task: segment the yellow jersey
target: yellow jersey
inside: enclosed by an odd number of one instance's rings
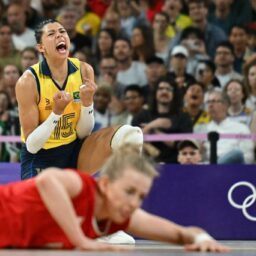
[[[45,59],[41,62],[34,65],[29,68],[35,78],[39,95],[38,110],[39,108],[39,124],[43,123],[48,117],[52,111],[53,105],[53,96],[59,91],[63,90],[71,95],[73,99],[66,107],[59,121],[51,135],[42,148],[47,149],[54,148],[59,146],[68,144],[72,142],[77,138],[76,129],[77,123],[79,119],[80,115],[81,103],[79,93],[79,89],[82,84],[82,79],[80,65],[80,60],[73,58],[68,58],[68,75],[62,87],[61,87],[53,80],[51,76],[51,72]],[[25,142],[21,126],[21,133],[22,141]]]
[[[176,36],[177,32],[181,31],[188,27],[192,25],[192,21],[190,17],[186,15],[180,14],[176,19],[176,27],[172,26],[174,25],[169,24],[166,31],[166,35],[170,38],[172,38]]]
[[[76,31],[81,34],[86,35],[92,36],[96,36],[100,29],[101,21],[101,20],[98,15],[97,15],[92,12],[86,12],[77,22],[76,27]]]

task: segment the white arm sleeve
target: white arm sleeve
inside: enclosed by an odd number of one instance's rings
[[[93,108],[93,104],[88,107],[81,106],[81,109],[79,121],[78,121],[76,129],[78,138],[82,139],[86,136],[90,134],[94,127],[94,117]]]
[[[29,152],[33,154],[37,153],[44,145],[46,141],[47,141],[58,122],[61,117],[61,115],[58,115],[53,112],[52,112],[45,121],[41,124],[31,133],[29,135],[27,138],[26,143],[26,147]]]

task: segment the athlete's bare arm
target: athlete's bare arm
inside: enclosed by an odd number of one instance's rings
[[[81,62],[81,71],[83,83],[83,84],[87,86],[80,88],[80,96],[82,103],[83,106],[87,107],[93,104],[93,99],[97,86],[94,81],[94,72],[92,67],[88,64],[84,62]]]
[[[39,125],[39,112],[37,104],[39,97],[37,90],[35,78],[33,76],[29,71],[26,71],[19,79],[17,82],[15,90],[16,90],[16,96],[18,104],[19,110],[19,117],[21,126],[22,126],[25,138],[27,138],[30,133]]]
[[[94,81],[95,79],[94,75],[94,71],[92,67],[92,66],[85,62],[81,62],[81,71],[83,82],[87,82],[85,81],[88,80],[88,79]]]
[[[182,244],[182,230],[181,226],[175,224],[167,220],[148,213],[141,209],[137,209],[132,216],[129,226],[128,230],[127,231],[138,236],[146,238],[152,240],[157,240],[174,243],[178,244]],[[190,242],[192,242],[192,238],[191,236]],[[150,225],[149,225],[145,223],[150,223]]]
[[[203,230],[197,227],[186,227],[178,225],[168,220],[148,213],[141,209],[137,209],[132,216],[129,226],[127,231],[134,235],[148,239],[162,241],[185,245],[186,250],[197,251],[226,252],[230,249],[222,245],[212,238]]]

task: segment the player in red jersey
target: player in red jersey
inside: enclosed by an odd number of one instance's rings
[[[49,168],[34,178],[6,185],[0,187],[0,247],[33,248],[76,248],[84,250],[118,250],[120,247],[105,243],[98,242],[95,238],[116,232],[118,230],[123,230],[136,236],[185,245],[186,250],[210,251],[223,252],[230,250],[226,247],[221,245],[204,231],[196,227],[184,227],[167,220],[148,213],[141,209],[140,206],[145,196],[149,193],[153,180],[157,173],[152,165],[145,157],[138,153],[135,147],[127,145],[114,153],[104,165],[99,178],[94,178],[84,173],[68,170],[63,172],[56,168]]]

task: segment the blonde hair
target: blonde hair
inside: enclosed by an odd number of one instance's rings
[[[144,174],[144,175],[153,179],[159,175],[155,168],[153,163],[141,153],[139,147],[133,144],[129,144],[127,143],[122,146],[116,151],[113,152],[113,153],[104,165],[100,173],[100,177],[106,175],[112,181],[116,180],[117,179],[122,176],[123,172],[128,168],[131,168],[140,173]]]

